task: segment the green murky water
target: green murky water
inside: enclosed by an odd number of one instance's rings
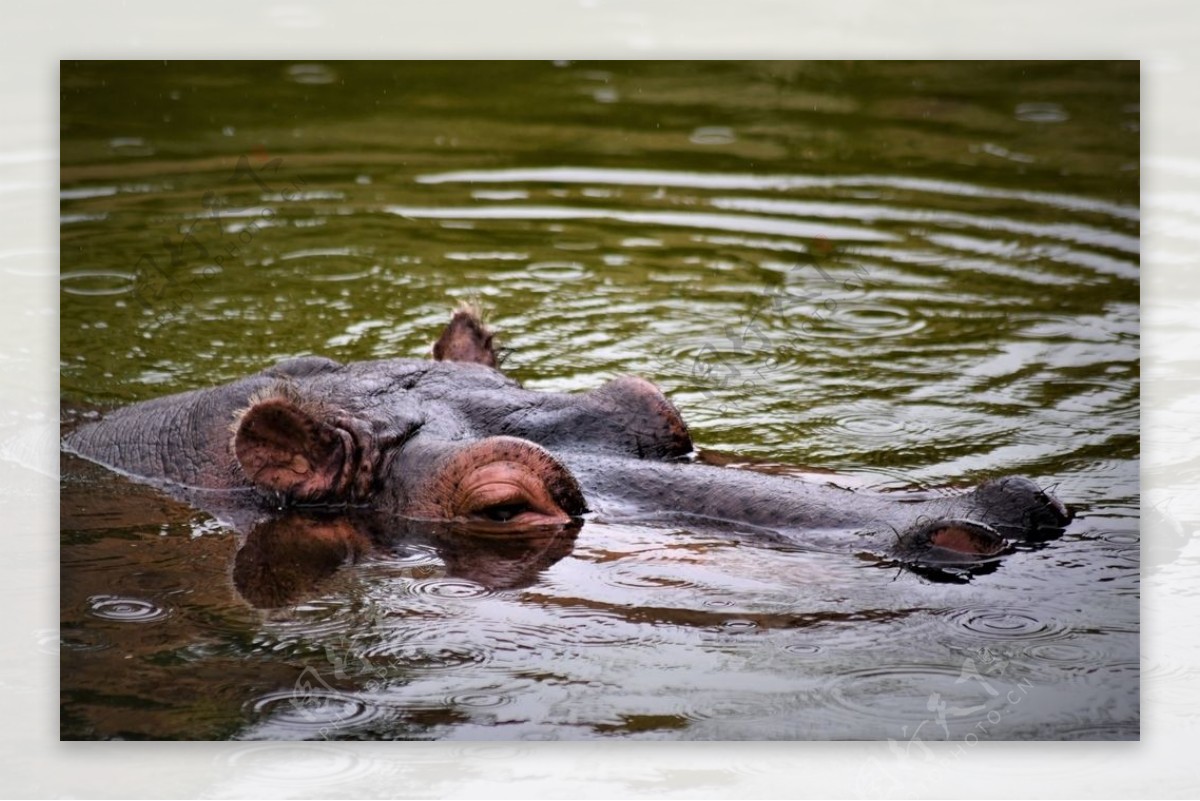
[[[493,589],[453,575],[446,551],[417,542],[369,555],[323,579],[291,606],[260,611],[240,597],[230,576],[240,536],[204,514],[65,455],[62,482],[62,731],[63,737],[265,738],[882,738],[910,752],[930,740],[1138,737],[1138,486],[1139,78],[1136,64],[627,63],[153,64],[62,65],[61,381],[65,417],[237,378],[287,356],[314,353],[346,360],[423,355],[457,299],[480,297],[504,339],[506,371],[534,389],[586,390],[621,372],[651,377],[675,400],[700,447],[835,471],[864,486],[942,488],[1020,472],[1051,486],[1081,513],[1061,540],[1010,555],[995,571],[955,585],[830,555],[747,547],[688,530],[588,523],[520,589]]]

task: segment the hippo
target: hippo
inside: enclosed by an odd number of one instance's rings
[[[319,552],[328,563],[355,551],[360,526],[338,521],[354,516],[457,525],[489,537],[527,537],[530,532],[577,527],[583,519],[618,520],[719,530],[747,540],[849,554],[919,569],[990,564],[1021,542],[1042,542],[1060,534],[1073,515],[1063,503],[1028,478],[1007,475],[954,495],[850,490],[833,483],[707,463],[697,452],[681,413],[653,382],[625,375],[581,394],[529,391],[502,372],[494,334],[475,305],[458,307],[425,359],[401,358],[343,364],[317,355],[293,358],[226,385],[168,396],[120,408],[67,434],[64,449],[138,480],[180,493],[200,507],[219,494],[236,507],[277,520],[249,544],[244,577],[269,571],[272,549],[303,550],[305,538],[338,543]],[[280,526],[297,514],[317,515],[324,522]]]
[[[267,515],[245,526],[245,536],[235,556],[232,571],[233,585],[243,599],[258,608],[285,607],[312,596],[319,584],[346,564],[357,562],[372,554],[385,559],[398,553],[411,556],[414,546],[436,554],[447,576],[467,580],[491,590],[511,590],[535,585],[544,570],[572,552],[582,522],[504,530],[501,536],[468,524],[405,519],[367,509],[339,510],[290,509],[281,513]]]

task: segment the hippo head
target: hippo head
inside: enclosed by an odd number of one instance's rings
[[[679,411],[651,381],[622,376],[584,393],[530,391],[499,370],[493,335],[472,309],[457,311],[432,350],[433,359],[392,359],[344,364],[313,356],[293,358],[233,383],[127,406],[70,433],[65,444],[76,453],[134,476],[192,490],[256,490],[274,507],[311,507],[329,512],[370,509],[393,520],[439,521],[505,533],[568,524],[590,511],[602,519],[632,519],[746,531],[749,536],[888,555],[909,564],[972,562],[995,558],[1017,541],[1041,541],[1059,535],[1071,512],[1031,480],[1011,476],[986,482],[974,491],[950,496],[849,492],[834,484],[701,463]],[[261,512],[260,497],[248,505]]]
[[[297,505],[370,505],[407,518],[528,527],[564,524],[586,512],[583,494],[570,472],[545,448],[529,440],[506,435],[447,439],[414,415],[392,414],[374,420],[360,409],[360,417],[343,408],[331,409],[280,387],[257,398],[238,416],[232,427],[232,450],[245,479],[280,502]]]

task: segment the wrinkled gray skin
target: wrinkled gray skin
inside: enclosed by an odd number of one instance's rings
[[[687,430],[674,407],[648,382],[627,376],[580,395],[527,391],[496,369],[491,335],[473,310],[458,311],[433,351],[438,361],[402,359],[346,364],[315,357],[293,359],[226,386],[171,396],[123,408],[68,435],[67,449],[136,478],[178,487],[218,490],[252,488],[245,502],[266,509],[291,505],[366,506],[404,517],[479,520],[499,527],[559,523],[592,512],[604,519],[658,520],[737,532],[739,536],[854,553],[862,552],[915,565],[980,562],[1003,552],[1011,541],[1046,539],[1059,532],[1070,516],[1065,507],[1026,478],[1012,477],[990,481],[954,498],[850,491],[831,484],[695,463]],[[465,470],[490,462],[526,465],[546,488],[549,499],[524,505],[507,496],[493,506],[458,499]],[[300,418],[272,413],[248,424],[264,401],[303,411]],[[316,443],[292,448],[292,440],[308,436]],[[546,510],[564,513],[559,518],[536,515]]]

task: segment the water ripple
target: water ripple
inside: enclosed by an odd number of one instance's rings
[[[840,428],[859,436],[887,438],[906,430],[906,424],[893,413],[879,412],[863,412],[843,415],[838,418],[835,424]]]
[[[1067,636],[1068,631],[1065,625],[1055,620],[1042,620],[1035,611],[1017,607],[968,607],[951,609],[944,613],[945,619],[959,633],[966,633],[980,639],[991,641],[1013,641],[1052,640]]]
[[[963,673],[959,667],[930,664],[897,664],[850,670],[834,678],[826,693],[834,705],[857,716],[870,719],[874,725],[892,724],[891,728],[877,728],[869,733],[876,737],[891,736],[899,740],[903,735],[902,726],[912,726],[925,721],[935,721],[937,709],[941,706],[953,727],[965,727],[986,719],[988,714],[1006,704],[1003,692],[993,695],[981,681],[962,681]],[[936,726],[925,732],[925,739],[937,739],[939,730]]]
[[[1137,549],[1140,545],[1140,535],[1136,530],[1112,531],[1107,530],[1099,533],[1099,538],[1105,542],[1113,545],[1124,546],[1128,546]],[[1123,548],[1117,550],[1126,550]]]
[[[1035,661],[1058,667],[1071,666],[1091,667],[1104,661],[1104,654],[1097,649],[1086,647],[1080,644],[1065,642],[1052,642],[1035,644],[1024,649],[1023,653]]]
[[[618,610],[608,611],[584,607],[567,606],[553,609],[553,621],[515,625],[501,636],[507,649],[518,650],[527,647],[526,643],[539,641],[551,646],[573,649],[612,646],[628,648],[639,647],[652,647],[666,639],[658,627],[642,625],[645,621],[659,619],[661,610],[625,610],[624,615]]]
[[[298,275],[315,282],[341,282],[358,280],[371,275],[379,269],[376,259],[356,254],[350,249],[334,249],[306,250],[285,253],[278,258],[280,262],[299,262],[295,266]]]
[[[488,709],[506,705],[511,703],[512,699],[507,695],[487,693],[462,693],[447,695],[443,700],[446,705],[469,707],[473,709]]]
[[[68,189],[60,189],[60,200],[73,200],[88,199],[116,195],[118,191],[117,186],[85,186]]]
[[[471,665],[486,665],[492,658],[491,647],[473,641],[475,635],[424,619],[398,626],[391,626],[383,631],[381,641],[358,652],[364,659],[372,661],[378,659],[411,669],[434,670],[456,669]]]
[[[435,546],[429,545],[404,543],[393,548],[388,551],[387,564],[390,568],[409,568],[433,564],[441,564]]]
[[[62,290],[69,294],[84,296],[100,296],[129,294],[133,289],[137,280],[136,276],[130,273],[112,270],[83,270],[63,273],[61,277]]]
[[[820,655],[824,652],[824,648],[818,644],[806,643],[793,643],[782,646],[782,650],[794,655],[806,657],[816,657]]]
[[[546,261],[530,264],[527,268],[529,274],[541,280],[557,282],[561,282],[578,280],[586,274],[586,268],[581,263],[572,261]]]
[[[458,183],[552,183],[561,184],[582,183],[723,190],[737,189],[764,190],[824,189],[846,187],[883,187],[936,194],[1010,200],[1049,205],[1068,210],[1093,212],[1136,221],[1140,215],[1137,207],[1066,194],[1027,190],[1011,190],[956,182],[898,176],[863,175],[859,176],[766,175],[569,167],[488,170],[470,170],[422,175],[415,180],[425,184]]]
[[[169,608],[162,607],[148,600],[110,595],[99,595],[88,598],[88,613],[97,618],[113,621],[140,623],[154,622],[166,618],[170,613]]]
[[[1052,239],[1060,239],[1087,245],[1112,248],[1135,254],[1140,253],[1140,239],[1136,236],[1126,235],[1109,229],[1074,223],[1034,223],[992,215],[984,216],[959,212],[937,211],[872,205],[751,198],[714,198],[711,202],[714,207],[726,210],[838,219],[843,220],[890,221],[960,227],[981,231],[1000,231]],[[928,236],[930,241],[937,241],[937,236]]]
[[[921,330],[927,322],[904,307],[874,303],[841,301],[830,312],[822,307],[811,308],[807,313],[797,307],[790,316],[794,318],[794,333],[802,337],[820,339],[843,339],[863,340],[905,336]]]
[[[153,155],[156,151],[154,147],[150,145],[143,139],[139,137],[119,137],[109,140],[109,146],[112,152],[119,155],[138,157],[148,156]]]
[[[270,621],[275,631],[272,636],[260,638],[260,645],[274,651],[290,650],[309,641],[314,641],[343,632],[354,619],[354,613],[342,599],[319,599],[295,607],[285,612],[283,617]]]
[[[1026,122],[1047,123],[1057,123],[1066,121],[1071,118],[1068,113],[1060,104],[1049,102],[1028,102],[1017,105],[1014,112],[1014,117],[1018,120]]]
[[[408,219],[467,220],[477,219],[530,221],[535,220],[610,220],[644,226],[678,227],[775,235],[834,241],[892,242],[898,240],[898,236],[869,228],[748,215],[690,212],[629,211],[618,209],[584,208],[549,206],[497,206],[441,207],[388,206],[383,211]]]
[[[285,77],[289,80],[298,84],[307,85],[324,85],[334,83],[338,78],[337,73],[327,66],[320,64],[295,64],[288,67],[285,72]]]
[[[289,734],[304,737],[328,737],[342,730],[351,729],[377,718],[380,711],[354,695],[339,692],[331,688],[314,686],[302,675],[295,688],[270,692],[246,703],[247,712],[256,720],[263,723],[271,737],[282,738]]]
[[[695,144],[710,146],[732,144],[738,140],[732,128],[717,126],[695,128],[688,140]]]
[[[695,694],[680,698],[672,711],[686,721],[701,722],[710,721],[725,724],[736,721],[778,720],[782,716],[794,713],[797,700],[796,694],[778,686],[775,676],[762,675],[763,685],[757,693],[749,690],[741,692],[714,687]],[[722,739],[718,736],[711,739]]]
[[[408,586],[408,592],[415,596],[429,596],[437,598],[479,598],[489,594],[488,588],[483,585],[465,579],[451,578],[438,578],[413,581]]]

